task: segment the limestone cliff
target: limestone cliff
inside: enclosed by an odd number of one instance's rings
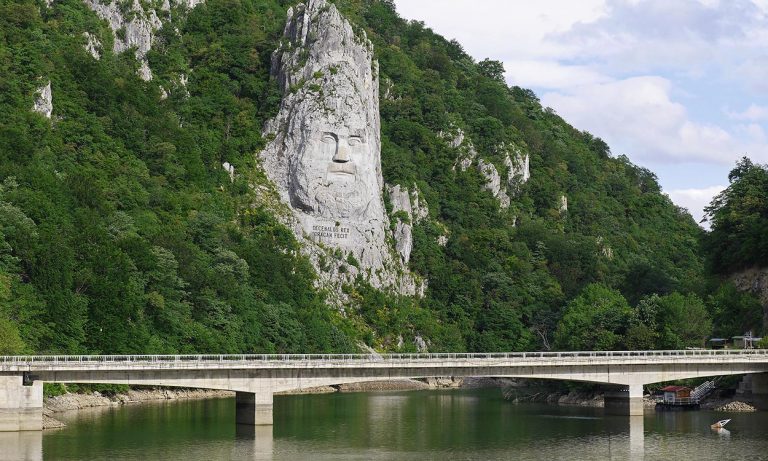
[[[90,8],[102,19],[107,21],[113,33],[114,39],[113,52],[117,54],[134,48],[135,57],[140,64],[138,72],[140,78],[146,81],[152,80],[153,76],[146,57],[154,42],[155,33],[164,25],[154,8],[144,8],[145,3],[138,0],[127,1],[113,0],[106,2],[102,0],[82,0]],[[172,5],[190,9],[203,2],[203,0],[164,0],[158,9],[165,14],[171,12]],[[96,59],[100,59],[100,52],[96,52],[100,46],[97,40],[89,34],[86,48]]]
[[[293,232],[303,241],[322,279],[333,284],[350,282],[360,274],[376,287],[393,289],[404,294],[417,293],[416,284],[391,246],[390,220],[385,211],[382,195],[384,188],[381,169],[378,64],[373,58],[373,47],[364,32],[356,33],[333,5],[324,0],[309,0],[289,10],[283,41],[273,55],[272,72],[279,82],[283,97],[278,115],[265,126],[265,135],[273,139],[260,154],[263,167],[269,179],[275,184],[282,201],[290,207]],[[400,255],[411,252],[403,247]]]
[[[32,110],[50,119],[53,111],[52,90],[50,80],[46,84],[39,87],[35,95],[35,101]]]
[[[410,254],[413,248],[412,226],[427,218],[429,213],[427,205],[421,197],[418,190],[415,185],[409,193],[407,188],[398,185],[393,186],[387,186],[387,190],[390,201],[392,205],[393,218],[395,222],[394,236],[396,244],[396,249],[403,263],[407,264],[410,259]]]
[[[521,193],[521,187],[531,178],[530,165],[530,156],[515,145],[509,146],[502,143],[495,150],[497,154],[502,153],[504,158],[503,163],[506,170],[505,180],[495,164],[488,160],[482,158],[478,159],[478,153],[471,140],[467,138],[464,131],[454,125],[446,132],[438,133],[448,144],[452,148],[459,152],[453,167],[454,172],[458,167],[461,172],[467,171],[475,162],[477,166],[477,171],[486,179],[482,189],[489,191],[498,200],[500,208],[509,209],[513,197]]]

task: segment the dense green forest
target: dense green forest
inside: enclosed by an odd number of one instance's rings
[[[334,3],[371,38],[380,67],[383,171],[386,183],[418,187],[429,206],[430,218],[415,224],[410,269],[430,281],[424,298],[409,298],[375,290],[362,281],[344,288],[347,306],[333,306],[291,232],[276,218],[277,207],[253,186],[266,183],[255,156],[264,145],[262,126],[275,112],[281,96],[269,74],[271,54],[280,40],[290,0],[209,0],[186,12],[181,6],[161,15],[164,22],[147,57],[155,79],[146,83],[135,74],[139,65],[132,53],[112,54],[112,31],[80,0],[59,0],[47,8],[42,0],[0,0],[0,354],[35,352],[89,353],[260,352],[352,352],[362,343],[381,350],[415,351],[414,336],[424,337],[432,351],[489,351],[561,349],[673,348],[702,345],[710,334],[731,335],[761,329],[762,308],[756,298],[723,281],[730,271],[768,261],[768,174],[765,167],[743,160],[731,174],[732,185],[709,208],[713,229],[708,235],[662,192],[653,173],[613,154],[601,139],[572,127],[528,90],[506,84],[500,62],[472,60],[458,43],[444,39],[419,23],[402,20],[388,0],[339,0]],[[502,144],[530,154],[532,178],[515,192],[510,209],[501,209],[477,169],[453,169],[459,153],[443,133],[464,130],[482,158],[502,166]],[[32,111],[36,89],[50,80],[55,108],[50,120]],[[100,61],[85,50],[85,32],[98,35],[104,48]],[[220,165],[229,161],[239,172],[232,181]],[[561,196],[567,196],[568,211],[560,210]],[[448,235],[446,246],[437,243],[440,235]]]

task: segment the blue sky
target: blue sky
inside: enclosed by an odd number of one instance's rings
[[[420,20],[445,37],[457,39],[474,59],[492,58],[505,63],[507,82],[534,90],[545,106],[551,107],[578,129],[587,130],[609,143],[615,155],[625,154],[635,163],[655,171],[666,194],[701,220],[703,207],[728,184],[727,173],[744,154],[760,164],[768,162],[768,0],[395,0],[401,17]]]

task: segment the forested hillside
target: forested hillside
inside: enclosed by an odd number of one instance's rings
[[[428,218],[413,223],[413,248],[408,267],[428,281],[424,298],[380,292],[361,281],[344,287],[343,306],[332,302],[290,230],[284,224],[256,155],[268,142],[261,135],[265,121],[275,114],[281,95],[270,75],[270,56],[278,45],[292,0],[208,0],[194,7],[179,1],[166,11],[158,0],[140,2],[145,11],[154,10],[163,22],[146,57],[153,78],[146,82],[137,73],[141,65],[132,52],[113,53],[113,31],[81,0],[0,0],[0,354],[31,352],[110,353],[357,351],[360,343],[382,350],[501,350],[657,348],[700,346],[709,334],[738,334],[753,326],[757,300],[707,276],[700,241],[704,234],[688,213],[663,194],[653,173],[613,154],[601,139],[572,127],[526,89],[506,86],[501,63],[468,57],[459,44],[440,37],[420,23],[403,21],[388,0],[337,0],[336,5],[371,40],[380,66],[383,176],[387,183],[418,189],[428,205]],[[530,179],[505,186],[510,206],[504,206],[478,165],[491,163],[501,177],[509,176],[508,152],[530,158]],[[718,238],[707,244],[716,268],[732,268],[732,251]],[[41,89],[50,81],[53,107],[50,118],[32,110]],[[765,215],[754,244],[765,251]],[[93,35],[101,44],[98,60],[87,47]],[[225,162],[234,166],[232,178],[221,165]],[[133,2],[118,2],[129,14]],[[460,164],[469,154],[472,167]]]

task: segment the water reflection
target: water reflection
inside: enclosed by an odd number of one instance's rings
[[[12,460],[39,461],[43,460],[43,446],[42,441],[43,437],[43,433],[39,431],[25,431],[23,432],[0,432],[0,460]]]
[[[236,435],[230,459],[255,460],[273,460],[273,426],[256,426],[236,425]]]
[[[632,461],[644,459],[645,452],[644,421],[644,416],[629,416],[629,434],[630,454],[630,458]]]
[[[709,426],[726,415],[707,411],[664,413],[647,412],[644,417],[608,416],[600,409],[535,405],[515,405],[503,400],[497,390],[373,394],[362,393],[280,397],[275,400],[275,427],[235,426],[233,399],[110,408],[61,415],[70,427],[50,432],[0,433],[0,460],[83,460],[100,459],[142,461],[155,459],[212,460],[332,460],[357,459],[392,460],[456,459],[475,460],[513,459],[626,460],[689,460],[732,459],[735,452],[742,458],[763,459],[768,449],[768,415],[761,413],[734,416],[728,430],[714,431]]]

